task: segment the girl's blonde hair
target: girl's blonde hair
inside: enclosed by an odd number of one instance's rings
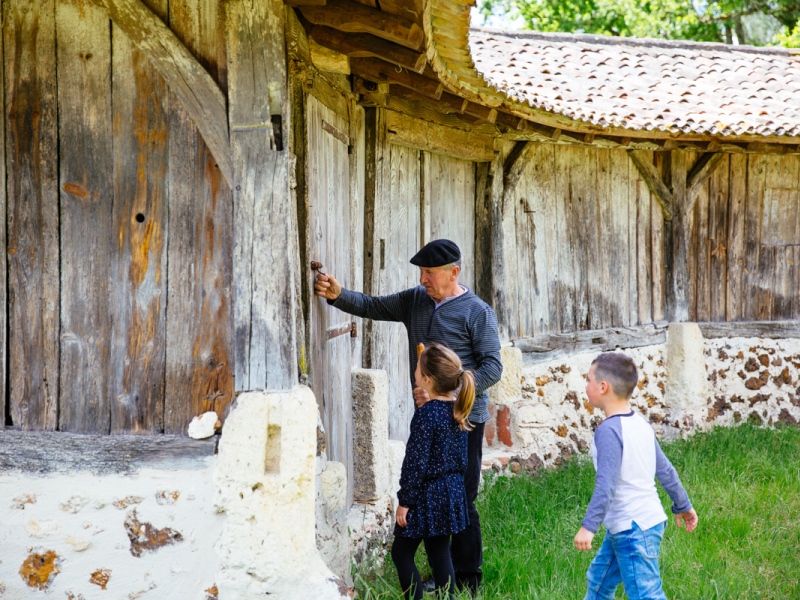
[[[463,370],[461,360],[453,351],[442,345],[435,343],[430,343],[419,356],[419,364],[421,373],[432,380],[434,393],[444,395],[459,390],[453,409],[454,417],[462,430],[471,430],[473,427],[468,418],[473,406],[475,395],[475,387],[474,378],[471,372]]]

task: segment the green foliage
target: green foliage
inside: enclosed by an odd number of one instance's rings
[[[698,529],[690,535],[677,530],[671,518],[662,545],[661,569],[668,598],[701,598],[709,600],[735,600],[800,598],[800,573],[796,565],[796,550],[800,542],[800,428],[790,427],[773,430],[744,425],[733,429],[722,428],[663,446],[678,471],[700,516]],[[603,539],[602,531],[594,540],[592,552],[579,553],[571,546],[594,487],[594,469],[589,461],[580,456],[559,469],[548,470],[539,477],[498,478],[485,487],[479,498],[485,549],[484,584],[479,600],[535,599],[552,600],[584,597],[586,588],[585,571]],[[389,556],[383,569],[362,570],[355,575],[359,599],[390,600],[402,598]],[[422,550],[416,560],[422,571],[428,571]],[[668,514],[669,501],[662,490],[662,499]],[[616,597],[623,598],[621,586]]]
[[[800,48],[800,22],[799,20],[790,33],[787,27],[786,31],[776,34],[776,41],[782,46],[789,48]]]
[[[677,39],[712,42],[732,42],[735,36],[739,43],[759,43],[760,39],[747,39],[746,19],[765,15],[775,22],[773,31],[778,34],[780,44],[794,36],[789,32],[800,22],[800,0],[720,0],[708,2],[701,0],[480,0],[480,10],[484,16],[507,14],[521,18],[529,29],[539,31],[584,33],[642,38]]]

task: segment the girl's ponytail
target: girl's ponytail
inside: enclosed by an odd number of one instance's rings
[[[468,418],[473,406],[475,395],[475,386],[474,377],[471,371],[462,371],[460,377],[461,383],[457,398],[455,402],[453,410],[455,419],[458,423],[461,429],[468,431],[473,429],[473,425],[469,422]]]

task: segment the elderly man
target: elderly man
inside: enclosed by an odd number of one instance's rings
[[[330,275],[317,274],[315,286],[316,293],[338,309],[357,316],[378,320],[402,322],[406,327],[409,345],[410,376],[416,405],[420,406],[429,400],[426,391],[414,387],[414,376],[417,360],[417,343],[438,342],[451,348],[460,358],[465,369],[473,370],[476,386],[475,404],[469,418],[475,429],[469,432],[468,451],[468,464],[465,480],[471,524],[466,530],[453,536],[451,549],[457,587],[475,592],[481,582],[482,544],[479,516],[475,507],[480,479],[484,425],[489,418],[487,389],[498,381],[502,374],[502,366],[496,316],[491,307],[458,282],[462,255],[457,245],[450,240],[438,239],[426,245],[409,261],[420,268],[420,286],[382,297],[374,297],[345,289]]]

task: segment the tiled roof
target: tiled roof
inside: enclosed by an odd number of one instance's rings
[[[719,44],[619,38],[590,35],[511,32],[474,28],[469,31],[469,44],[475,67],[491,87],[528,106],[600,126],[645,131],[659,130],[679,134],[800,136],[800,50],[738,46]]]

